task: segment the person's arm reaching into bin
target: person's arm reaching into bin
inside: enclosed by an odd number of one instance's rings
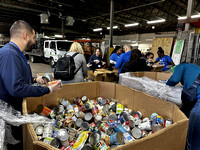
[[[182,79],[184,73],[184,69],[183,66],[180,65],[176,67],[173,74],[172,75],[167,82],[166,85],[173,86],[174,86],[179,83]]]
[[[21,62],[19,57],[11,54],[4,58],[2,62],[4,64],[0,65],[2,66],[1,70],[2,68],[1,76],[4,82],[5,87],[9,93],[11,95],[15,97],[36,97],[41,96],[48,93],[56,91],[60,89],[60,87],[56,88],[58,87],[56,85],[59,84],[59,81],[55,86],[48,88],[50,87],[31,86],[33,85],[31,85],[26,83],[23,78],[22,73],[23,71],[21,66],[23,65],[18,62]]]

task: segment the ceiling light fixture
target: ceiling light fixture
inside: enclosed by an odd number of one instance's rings
[[[196,15],[192,15],[191,17],[192,19],[199,18],[200,18],[200,14]],[[178,17],[178,20],[183,20],[187,19],[187,16],[181,16],[183,17]]]
[[[61,38],[64,36],[62,35],[54,35],[54,37]]]
[[[165,22],[167,20],[163,19],[161,19],[159,20],[147,21],[147,25],[148,24],[161,23]]]
[[[102,28],[97,28],[92,30],[95,32],[102,31]]]
[[[113,26],[113,29],[117,29],[119,27],[117,26]],[[107,27],[108,30],[110,30],[110,27]]]
[[[125,24],[125,27],[129,27],[138,26],[140,24],[138,23],[134,23],[132,24]]]

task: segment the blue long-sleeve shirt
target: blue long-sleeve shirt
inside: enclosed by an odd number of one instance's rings
[[[38,97],[49,93],[50,91],[48,87],[33,86],[30,84],[32,78],[30,66],[23,60],[22,56],[16,47],[9,43],[4,46],[4,47],[0,49],[0,99],[8,103],[18,110],[21,111],[21,107],[23,98],[26,97]]]
[[[128,52],[121,54],[116,64],[115,65],[116,68],[120,68],[118,69],[119,75],[123,66],[126,62],[130,61],[131,53],[131,51],[128,51]]]
[[[116,54],[118,53],[114,53],[110,56],[110,60],[114,60],[113,61],[117,62],[120,56],[121,55]]]
[[[200,73],[200,66],[199,66],[192,64],[187,64],[183,63],[185,64],[181,64],[177,66],[176,66],[173,74],[167,82],[166,84],[170,86],[174,86],[180,82],[181,82],[182,86],[183,84],[183,89],[187,89],[191,87],[193,84],[195,80],[198,76]],[[200,92],[200,85],[197,90],[197,94],[199,94]]]

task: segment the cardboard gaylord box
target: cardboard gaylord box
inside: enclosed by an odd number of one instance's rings
[[[163,80],[167,80],[171,77],[172,73],[164,72],[130,72],[130,73],[132,76],[141,77],[145,76],[154,80],[158,80],[156,81]]]
[[[56,93],[51,94],[36,98],[25,98],[23,101],[23,113],[26,114],[34,111],[39,104],[47,105],[47,106],[51,105],[55,106],[58,105],[61,98],[65,98],[72,102],[74,98],[79,97],[86,95],[90,99],[95,98],[101,96],[107,98],[115,98],[119,103],[123,104],[127,107],[132,109],[135,111],[141,111],[143,117],[149,117],[154,111],[160,115],[165,118],[169,118],[173,120],[173,124],[151,135],[145,137],[136,141],[131,142],[124,145],[119,146],[114,149],[133,150],[131,149],[138,150],[185,150],[186,137],[187,133],[188,123],[188,119],[181,111],[177,106],[169,102],[164,101],[133,89],[119,85],[114,83],[102,82],[91,82],[89,83],[79,83],[69,84],[63,85],[62,89]],[[31,150],[35,149],[40,150],[59,150],[52,146],[40,141],[38,141],[37,136],[33,128],[32,124],[23,125],[23,141],[25,150]]]

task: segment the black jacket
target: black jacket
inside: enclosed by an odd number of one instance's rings
[[[145,71],[151,71],[151,67],[148,67],[145,60],[141,59],[137,62],[132,62],[130,61],[125,63],[121,71],[121,73],[130,72]]]

